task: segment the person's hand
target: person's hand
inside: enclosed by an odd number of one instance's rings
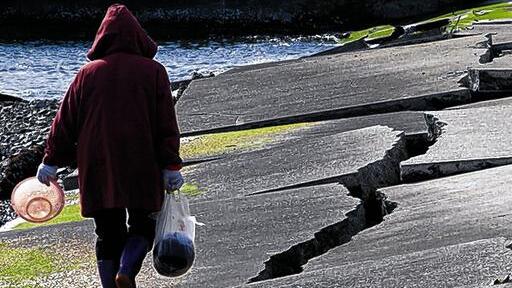
[[[37,175],[36,175],[38,180],[42,183],[48,186],[49,186],[51,180],[54,180],[58,177],[56,176],[58,167],[56,166],[47,165],[43,163],[41,163],[38,168]]]
[[[179,190],[182,186],[184,184],[184,180],[180,172],[180,171],[169,170],[165,169],[162,174],[163,174],[164,188],[171,191]]]

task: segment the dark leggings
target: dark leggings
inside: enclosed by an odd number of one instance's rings
[[[121,255],[127,238],[131,236],[143,236],[149,243],[151,248],[155,235],[155,229],[156,221],[150,217],[151,213],[145,210],[123,209],[105,209],[98,213],[93,217],[95,222],[95,232],[97,236],[96,247],[96,256],[98,260],[113,260],[118,261]],[[128,222],[126,221],[128,211]]]

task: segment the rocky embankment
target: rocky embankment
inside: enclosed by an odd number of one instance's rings
[[[52,120],[58,108],[58,100],[35,100],[30,102],[20,101],[8,101],[0,102],[0,214],[0,227],[7,221],[12,220],[14,216],[8,200],[11,192],[15,185],[21,180],[27,177],[35,175],[37,164],[42,160],[44,143]]]

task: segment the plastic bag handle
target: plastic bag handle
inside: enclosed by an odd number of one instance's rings
[[[190,215],[190,212],[187,198],[183,196],[183,194],[180,189],[174,190],[165,189],[165,193],[169,194],[172,197],[180,204],[179,207],[181,211],[180,212],[185,215]]]

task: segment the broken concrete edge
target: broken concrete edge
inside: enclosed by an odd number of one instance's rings
[[[468,68],[468,75],[462,80],[467,87],[473,92],[496,92],[498,91],[502,93],[505,92],[512,92],[512,69],[508,68]]]
[[[480,64],[485,64],[493,62],[495,58],[503,56],[504,51],[512,50],[512,42],[508,42],[496,43],[494,41],[493,36],[497,35],[497,33],[488,33],[483,35],[487,38],[487,40],[479,43],[477,43],[477,47],[485,48],[486,49],[485,53],[481,55],[479,60]]]
[[[481,159],[459,160],[430,163],[406,164],[400,166],[402,183],[414,183],[424,181],[466,173],[512,164],[512,157],[505,157],[503,158],[491,158]]]
[[[353,210],[345,214],[346,218],[341,221],[323,228],[314,234],[314,238],[297,244],[282,252],[272,255],[265,263],[265,269],[259,272],[257,276],[249,279],[249,283],[267,280],[301,273],[305,264],[311,259],[319,256],[334,248],[349,242],[353,236],[366,229],[382,222],[384,216],[390,213],[397,207],[396,203],[388,201],[386,195],[376,190],[383,187],[399,184],[400,176],[399,163],[409,157],[407,152],[406,135],[402,131],[397,137],[391,148],[386,151],[381,160],[376,161],[358,169],[357,173],[343,175],[338,177],[331,178],[330,181],[336,181],[347,188],[352,196],[361,200],[360,204]],[[311,183],[304,183],[300,187],[315,186]]]
[[[191,130],[182,132],[182,137],[196,136],[206,134],[235,131],[281,125],[291,124],[305,122],[314,122],[371,115],[405,111],[423,111],[438,110],[458,105],[471,103],[472,97],[470,90],[464,87],[460,87],[450,91],[428,94],[395,100],[375,102],[366,104],[349,106],[336,109],[323,110],[315,112],[303,114],[290,115],[277,118],[258,120],[247,122],[247,123],[228,125],[216,128],[197,130]]]
[[[426,123],[428,133],[427,137],[427,141],[432,142],[434,142],[442,135],[443,131],[443,127],[447,125],[445,122],[439,120],[439,118],[435,115],[429,112],[425,112],[424,115],[425,125]]]
[[[498,33],[466,33],[468,32],[460,33],[460,32],[452,35],[452,37],[467,37],[479,35],[482,35],[487,39],[483,41],[476,44],[475,47],[478,48],[486,49],[484,54],[480,55],[480,59],[479,60],[480,64],[484,64],[493,62],[496,57],[501,57],[503,52],[507,50],[512,50],[512,42],[495,43],[492,37]]]
[[[175,103],[179,101],[185,91],[189,86],[192,81],[199,80],[199,79],[215,77],[215,73],[214,75],[211,71],[208,75],[204,75],[200,73],[194,72],[191,78],[177,81],[171,81],[171,85],[170,87],[173,95],[174,101]]]

